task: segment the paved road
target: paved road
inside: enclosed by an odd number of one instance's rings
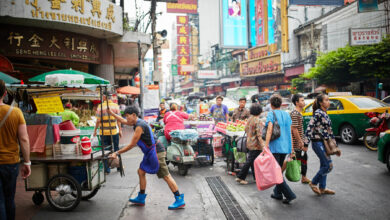
[[[181,192],[185,194],[185,199],[187,204],[185,209],[170,212],[167,208],[174,200],[173,196],[165,182],[152,175],[147,176],[148,186],[146,192],[148,194],[145,207],[134,207],[128,201],[129,197],[134,197],[138,191],[138,178],[136,170],[142,158],[142,153],[138,148],[124,155],[126,170],[126,178],[121,178],[115,171],[108,176],[107,183],[91,201],[81,203],[74,211],[65,213],[53,211],[45,202],[42,208],[37,211],[32,219],[128,219],[226,219],[224,214],[205,179],[209,176],[220,176],[250,219],[379,219],[390,219],[390,175],[387,171],[386,167],[377,160],[376,152],[370,152],[360,145],[340,145],[344,155],[340,158],[334,158],[334,169],[328,178],[328,187],[337,191],[335,196],[316,196],[307,185],[299,183],[288,183],[298,197],[291,205],[285,205],[270,198],[271,190],[257,191],[255,183],[249,174],[248,178],[250,185],[239,185],[234,181],[234,177],[226,174],[224,161],[220,159],[212,166],[195,167],[190,170],[188,175],[184,177],[178,175],[177,168],[169,165],[171,172],[178,184]],[[319,161],[311,149],[309,155],[309,165],[308,176],[313,177],[319,166]]]

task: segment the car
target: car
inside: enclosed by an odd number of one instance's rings
[[[384,102],[388,104],[390,104],[390,96],[388,96],[383,99],[381,100]]]
[[[390,105],[383,102],[377,99],[371,97],[365,96],[336,96],[334,97],[329,97],[330,101],[330,106],[327,112],[332,122],[332,129],[335,136],[340,136],[342,142],[348,144],[352,144],[356,142],[359,138],[363,137],[365,133],[365,129],[369,128],[370,126],[369,122],[370,118],[364,114],[367,112],[377,112],[382,113],[390,110]],[[302,115],[304,119],[304,126],[305,130],[312,116],[312,108],[313,102],[304,107]]]
[[[388,130],[386,131],[381,133],[380,136],[381,137],[378,143],[378,160],[387,165],[387,168],[390,173],[390,130]]]

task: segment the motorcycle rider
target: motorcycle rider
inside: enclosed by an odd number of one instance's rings
[[[108,112],[120,122],[134,127],[134,134],[129,145],[109,155],[110,158],[117,158],[117,156],[130,150],[138,145],[144,153],[144,157],[138,170],[140,186],[140,191],[137,197],[129,200],[131,202],[137,205],[144,206],[146,196],[145,192],[146,188],[146,173],[153,174],[157,174],[158,178],[163,178],[173,193],[175,198],[175,202],[167,208],[173,210],[185,207],[184,194],[180,194],[177,184],[170,174],[165,160],[166,152],[164,147],[161,143],[156,141],[151,128],[144,120],[138,118],[139,112],[138,108],[131,106],[125,109],[124,113],[125,119],[114,113],[109,108]]]
[[[176,130],[185,129],[184,122],[184,120],[189,119],[191,116],[184,112],[178,111],[178,105],[175,103],[171,103],[170,107],[170,111],[165,114],[163,121],[165,125],[165,127],[164,134],[168,142],[171,139],[170,132]]]

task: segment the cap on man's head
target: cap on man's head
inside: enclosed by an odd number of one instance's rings
[[[72,108],[72,104],[70,103],[66,103],[65,106],[65,108]]]

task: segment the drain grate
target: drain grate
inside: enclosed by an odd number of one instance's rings
[[[215,176],[217,177],[206,177],[206,180],[215,196],[225,215],[228,220],[237,220],[241,219],[243,220],[247,220],[249,219],[243,210],[226,185],[222,180],[220,176]]]

